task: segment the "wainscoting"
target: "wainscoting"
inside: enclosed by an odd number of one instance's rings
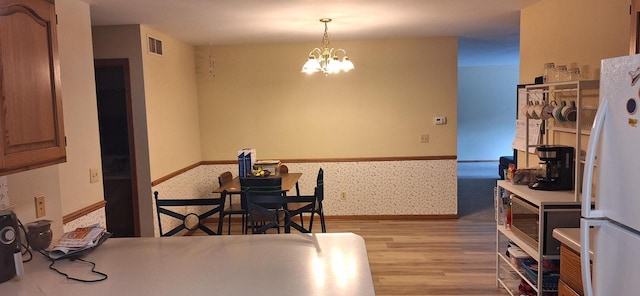
[[[374,161],[297,162],[286,163],[290,172],[300,172],[304,174],[299,182],[302,195],[312,195],[319,167],[324,169],[325,199],[323,203],[326,216],[428,216],[457,217],[457,163],[454,157],[445,159]],[[235,177],[238,173],[237,164],[201,164],[169,178],[164,178],[162,182],[152,187],[152,191],[158,191],[161,198],[188,198],[213,196],[211,191],[218,186],[217,178],[223,171],[231,171]],[[154,213],[154,224],[158,220]]]
[[[64,216],[63,219],[63,231],[68,232],[73,230],[79,227],[85,227],[91,225],[98,224],[106,228],[106,214],[105,207],[106,203],[105,201],[101,201],[72,213]]]

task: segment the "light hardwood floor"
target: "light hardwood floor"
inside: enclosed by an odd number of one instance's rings
[[[381,220],[329,219],[327,221],[327,232],[353,232],[363,237],[366,243],[376,294],[380,296],[387,295],[475,295],[479,296],[500,295],[509,295],[503,290],[496,288],[495,271],[495,224],[490,222],[479,222],[457,219],[429,220]],[[232,234],[240,234],[239,221],[233,221]],[[314,232],[319,231],[321,225],[314,225]]]

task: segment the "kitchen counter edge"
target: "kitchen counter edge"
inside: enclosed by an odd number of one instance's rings
[[[553,237],[571,249],[579,253],[580,253],[580,249],[581,245],[580,240],[580,228],[555,228],[553,231]],[[590,255],[592,261],[594,254],[593,249],[593,236],[594,238],[593,230],[591,230]]]

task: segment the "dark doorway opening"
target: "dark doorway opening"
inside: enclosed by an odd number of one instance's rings
[[[128,59],[101,59],[95,61],[95,72],[100,138],[104,192],[106,204],[106,210],[107,230],[112,232],[114,237],[128,237],[139,236],[139,222],[137,190],[136,186],[135,153],[132,119],[131,97]]]

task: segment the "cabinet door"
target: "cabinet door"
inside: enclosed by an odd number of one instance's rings
[[[582,294],[583,292],[582,271],[581,268],[580,255],[565,245],[563,244],[561,247],[560,272],[560,277],[561,281],[574,290]]]
[[[579,296],[581,295],[572,289],[566,284],[561,280],[558,283],[558,296]]]
[[[0,175],[58,163],[65,162],[65,148],[61,99],[59,67],[56,32],[56,17],[53,3],[45,0],[11,0],[0,3]]]

